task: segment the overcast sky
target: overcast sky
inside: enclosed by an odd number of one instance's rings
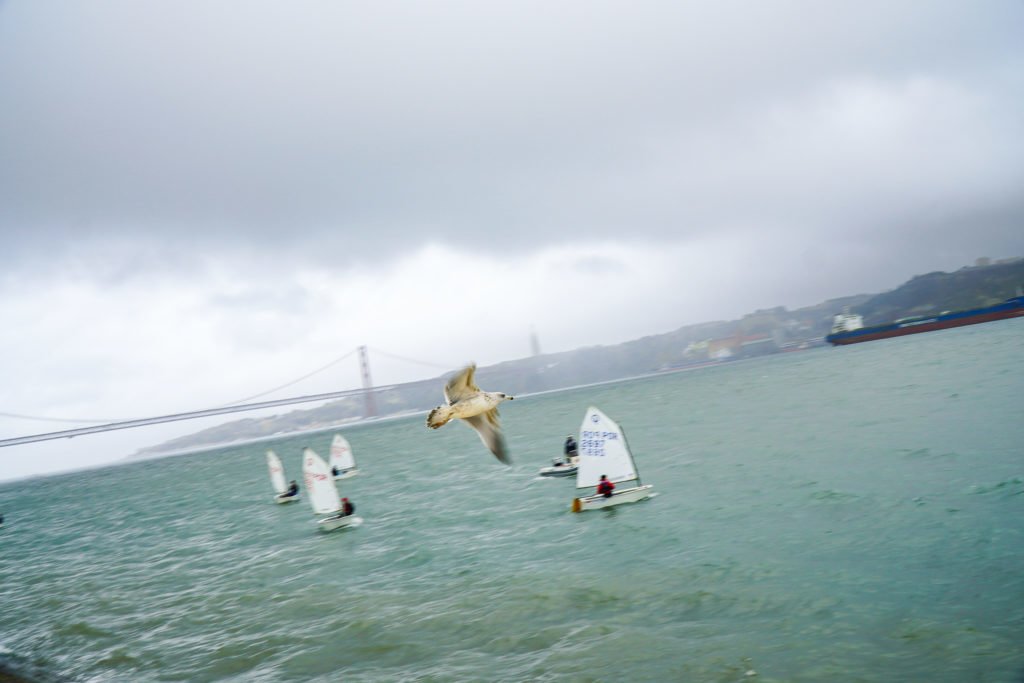
[[[484,365],[529,355],[532,329],[546,352],[613,343],[779,304],[794,308],[837,296],[891,289],[917,273],[960,268],[978,257],[1024,256],[1024,4],[1018,1],[667,2],[426,2],[115,0],[61,3],[5,0],[0,12],[0,413],[66,419],[128,419],[221,405],[280,386],[366,344],[378,384],[434,376],[472,360]],[[231,417],[0,449],[0,479],[116,461],[142,448]],[[358,365],[353,357],[268,399],[359,386]],[[0,438],[82,426],[0,416]]]

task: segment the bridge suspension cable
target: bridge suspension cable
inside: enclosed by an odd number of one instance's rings
[[[0,448],[28,443],[72,437],[83,435],[197,418],[294,404],[339,398],[361,394],[364,389],[351,389],[342,391],[311,395],[293,398],[274,400],[242,405],[228,406],[140,419],[122,421],[99,425],[0,440]]]
[[[372,396],[372,392],[389,389],[394,385],[379,387],[368,387],[253,403],[246,402],[294,385],[334,366],[360,350],[356,348],[315,370],[287,383],[261,393],[213,408],[145,418],[118,420],[51,418],[0,412],[0,416],[55,422],[99,423],[91,426],[5,439],[0,439],[0,448],[4,447],[110,431],[259,409],[340,398],[358,395]],[[375,353],[398,360],[447,371],[456,366],[418,360],[374,349]],[[364,378],[368,378],[368,367],[364,367]]]
[[[374,353],[397,360],[408,362],[437,369],[447,370],[451,370],[457,367],[456,365],[444,365],[428,361],[418,360],[383,351],[376,348],[370,348]]]
[[[287,388],[326,370],[330,368],[356,353],[359,349],[354,349],[331,361],[327,364],[294,380],[257,394],[222,404],[224,407],[236,405],[266,396],[282,389]],[[5,417],[28,420],[59,423],[102,424],[134,421],[134,418],[59,418],[40,416],[36,416],[5,412],[0,412],[0,417]]]
[[[317,374],[326,370],[356,353],[359,349],[357,348],[333,360],[327,364],[309,373],[289,382],[263,392],[244,398],[224,404],[226,406],[234,405],[265,396],[280,390],[294,385]]]

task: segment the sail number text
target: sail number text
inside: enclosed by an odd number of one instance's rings
[[[619,436],[618,432],[598,431],[587,431],[585,430],[581,432],[581,439],[579,445],[579,449],[583,455],[592,456],[605,456],[605,445],[606,441],[611,441],[618,440]]]

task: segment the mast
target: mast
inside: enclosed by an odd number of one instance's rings
[[[635,459],[632,455],[631,447],[629,447],[624,428],[619,424],[619,431],[621,432],[623,441],[625,445],[627,453],[628,453],[633,466],[633,469],[636,475],[637,486],[642,485],[638,467]]]

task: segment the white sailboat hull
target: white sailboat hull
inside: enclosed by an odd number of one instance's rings
[[[297,495],[289,496],[285,494],[280,494],[276,495],[274,499],[276,504],[285,504],[297,501],[301,498]]]
[[[333,515],[335,516],[326,517],[318,521],[318,529],[325,532],[351,526],[357,526],[363,522],[362,518],[354,515],[341,516]]]
[[[640,486],[615,490],[610,498],[599,494],[576,498],[572,504],[572,512],[578,512],[589,510],[606,508],[626,503],[637,502],[651,497],[651,491],[653,485],[648,484]]]
[[[347,479],[358,475],[360,471],[356,468],[344,471],[334,476],[334,480],[338,480]]]

